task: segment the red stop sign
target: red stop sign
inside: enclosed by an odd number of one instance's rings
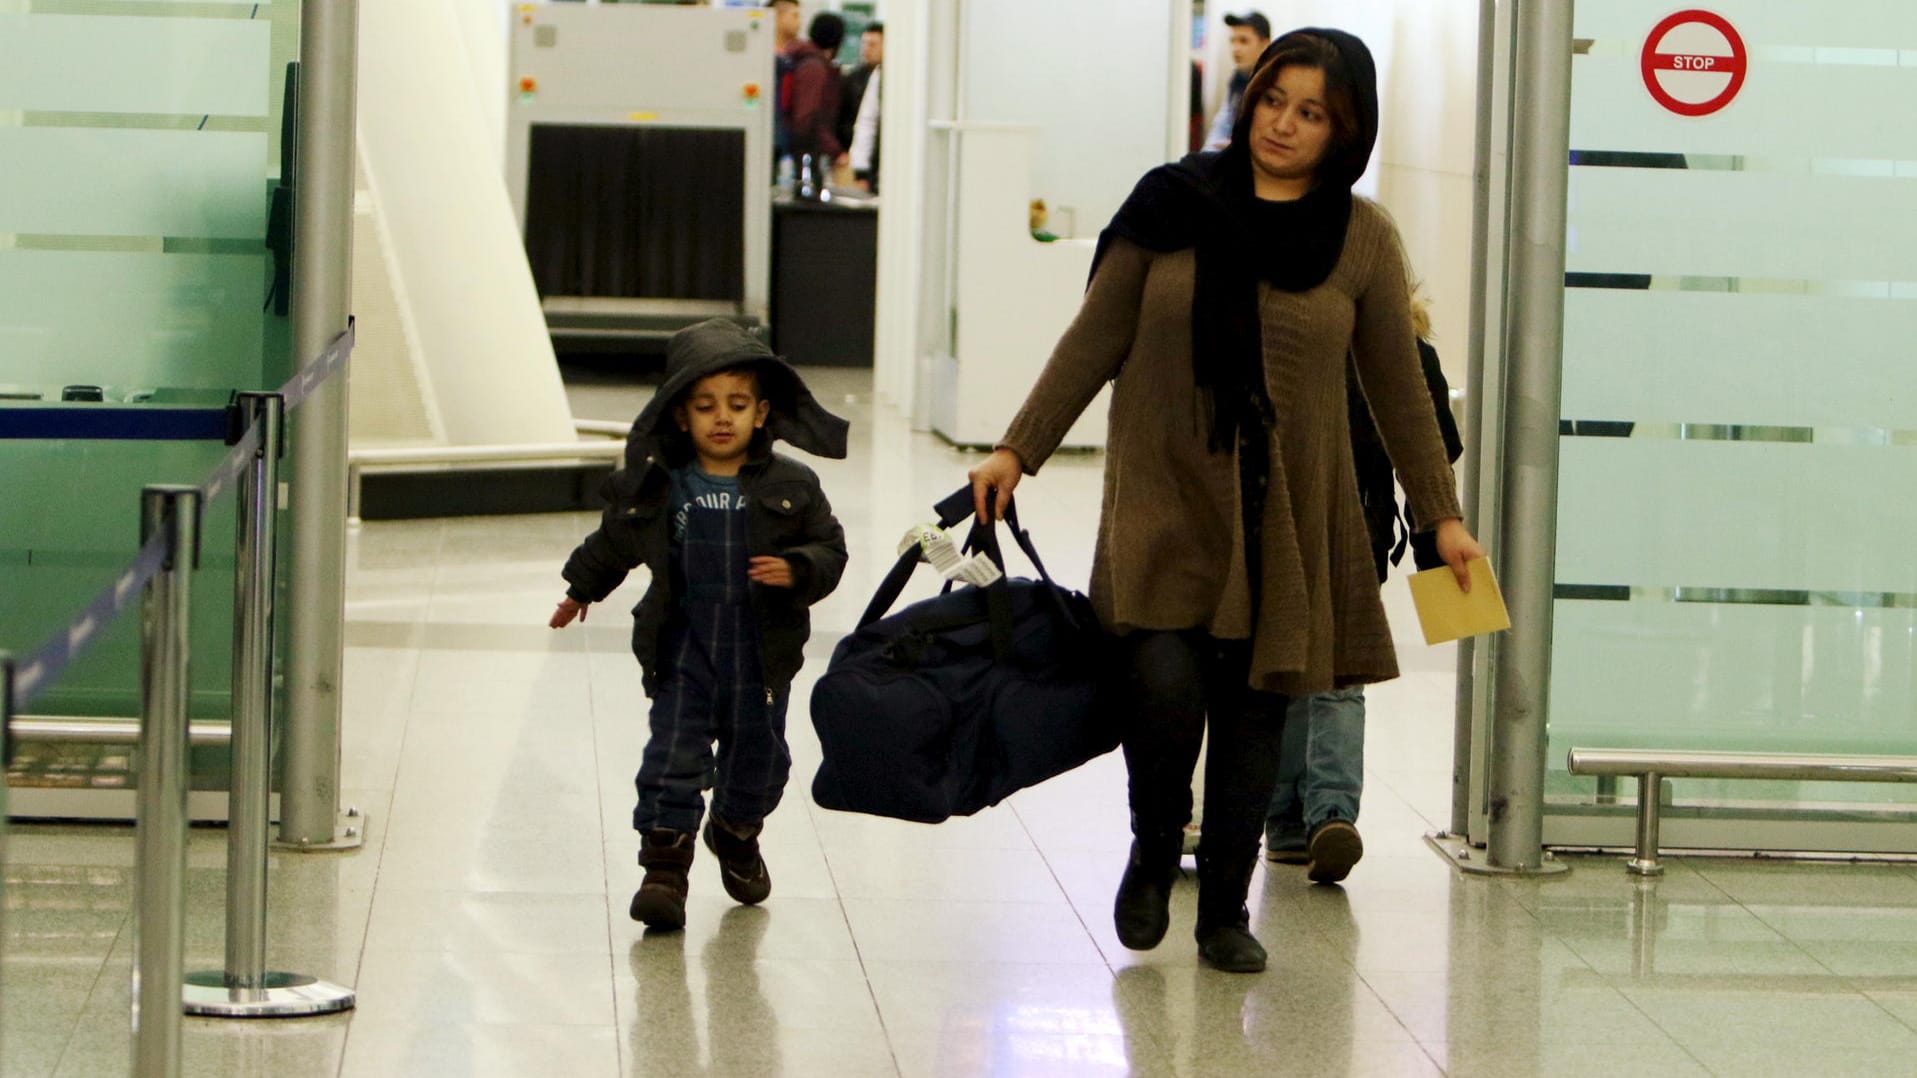
[[[1735,98],[1744,83],[1748,67],[1748,52],[1740,35],[1727,19],[1712,12],[1694,9],[1675,13],[1659,23],[1646,38],[1641,57],[1642,76],[1648,91],[1659,104],[1678,115],[1696,117],[1709,115],[1724,108]]]

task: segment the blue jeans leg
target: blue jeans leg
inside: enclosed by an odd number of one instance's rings
[[[1305,850],[1308,835],[1304,821],[1304,789],[1311,704],[1315,697],[1303,696],[1291,700],[1287,710],[1281,744],[1281,756],[1277,780],[1267,814],[1266,839],[1268,848],[1274,850]]]
[[[1361,685],[1294,699],[1287,713],[1279,775],[1268,811],[1266,834],[1270,850],[1302,850],[1312,830],[1331,818],[1356,822],[1363,785],[1364,694]]]
[[[1363,686],[1355,686],[1309,697],[1310,711],[1303,790],[1304,820],[1307,832],[1333,818],[1357,822],[1363,783],[1365,704]]]

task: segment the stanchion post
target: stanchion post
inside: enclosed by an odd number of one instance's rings
[[[198,559],[198,527],[202,495],[196,487],[154,485],[144,488],[141,504],[141,544],[157,533],[166,535],[166,558],[145,592],[142,619],[142,729],[137,768],[137,823],[135,886],[134,1072],[144,1078],[178,1078],[181,1062],[184,908],[187,827],[187,726],[190,688],[190,602],[192,573]]]
[[[347,386],[336,376],[317,388],[300,407],[291,464],[293,529],[289,589],[290,604],[284,778],[282,783],[280,845],[305,849],[335,848],[339,822],[340,730],[346,530]],[[295,353],[303,359],[320,354],[349,325],[355,155],[357,0],[329,0],[302,4],[298,141],[292,310]]]
[[[1495,0],[1480,0],[1478,43],[1477,94],[1473,178],[1473,230],[1471,254],[1471,296],[1468,321],[1468,372],[1464,438],[1465,454],[1460,463],[1461,503],[1479,540],[1496,549],[1495,523],[1481,515],[1480,487],[1484,457],[1485,376],[1491,221],[1491,172],[1494,142],[1493,122],[1498,40]],[[1478,754],[1476,740],[1476,649],[1473,637],[1459,641],[1454,716],[1453,787],[1449,834],[1469,837],[1472,821],[1470,793]]]
[[[354,1006],[353,991],[299,974],[266,970],[267,863],[270,825],[273,634],[277,539],[277,501],[285,400],[273,393],[241,393],[238,400],[245,429],[258,430],[259,441],[238,485],[232,697],[231,781],[229,789],[225,969],[189,974],[183,992],[186,1013],[214,1017],[288,1017],[332,1013]]]
[[[1510,229],[1507,237],[1508,325],[1499,545],[1513,631],[1497,643],[1491,730],[1492,760],[1488,778],[1488,862],[1502,872],[1531,874],[1553,870],[1542,844],[1555,569],[1559,407],[1561,391],[1569,129],[1572,71],[1573,0],[1540,0],[1517,6],[1514,99],[1524,104],[1513,113]]]
[[[229,794],[225,971],[228,987],[258,988],[265,974],[267,877],[266,873],[270,803],[270,727],[278,472],[284,400],[276,394],[240,394],[240,407],[249,427],[260,432],[259,444],[237,490],[234,647],[232,681],[232,738]]]

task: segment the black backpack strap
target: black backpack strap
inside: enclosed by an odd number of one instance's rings
[[[1412,530],[1409,522],[1393,501],[1393,529],[1396,536],[1396,540],[1389,557],[1390,564],[1394,566],[1401,564],[1405,552],[1410,542]]]

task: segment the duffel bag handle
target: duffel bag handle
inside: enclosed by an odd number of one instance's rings
[[[918,564],[925,560],[921,547],[916,543],[903,551],[880,585],[857,623],[857,627],[861,629],[885,617],[903,593]],[[967,487],[933,506],[940,529],[950,529],[972,511],[969,496],[971,487]],[[960,494],[965,495],[967,499],[962,507],[956,504]],[[1002,570],[1002,559],[994,559],[999,561]]]
[[[1002,516],[1018,546],[1046,584],[1053,583],[1027,532],[1019,525],[1015,502],[1008,502],[1003,509]],[[972,488],[968,485],[934,506],[942,527],[949,528],[967,517],[975,514]],[[966,547],[984,551],[999,567],[1001,571],[1007,571],[994,526],[990,521],[982,525],[975,522]]]
[[[858,622],[858,627],[863,628],[885,617],[904,592],[917,566],[925,559],[919,546],[914,545],[902,553],[877,589]],[[940,529],[950,529],[973,514],[972,488],[968,484],[936,504],[934,509]],[[984,550],[1002,572],[1006,568],[998,545],[995,530],[989,525],[982,528],[975,524],[965,548]],[[1046,582],[1051,581],[1029,538],[1018,525],[1014,507],[1007,504],[1005,518],[1019,546]]]
[[[858,621],[858,628],[863,629],[883,618],[902,594],[918,564],[924,559],[919,547],[915,545],[901,554]],[[1009,654],[1012,636],[1010,604],[1002,580],[985,588],[993,651],[1001,659]],[[994,547],[994,560],[1001,562]]]
[[[901,554],[876,591],[872,599],[858,621],[857,628],[862,629],[884,617],[902,594],[918,564],[924,559],[919,545],[915,544]]]
[[[1019,548],[1047,586],[1044,593],[1050,598],[1054,611],[1066,625],[1081,629],[1077,618],[1061,599],[1060,592],[1041,559],[1028,532],[1019,525],[1015,501],[1005,505],[1002,516]],[[1002,571],[1009,575],[993,524],[989,522],[982,525],[975,522],[966,543],[966,549],[984,551]],[[937,506],[942,521],[951,513],[957,513],[957,520],[975,513],[970,487],[961,489]]]
[[[885,617],[904,592],[918,564],[925,560],[920,546],[915,544],[901,553],[894,565],[877,589],[856,626],[861,629]],[[940,529],[950,529],[972,513],[971,489],[969,485],[933,506]],[[989,556],[1003,571],[1004,563],[993,538]],[[967,549],[971,548],[972,539],[967,539]]]

